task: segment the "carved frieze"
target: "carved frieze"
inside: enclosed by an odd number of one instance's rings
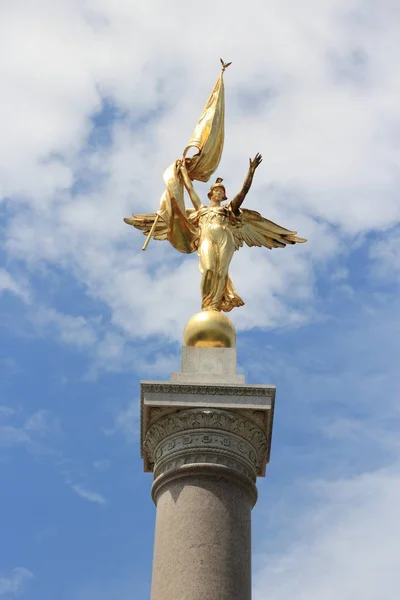
[[[160,418],[150,426],[146,433],[143,446],[143,451],[146,457],[149,468],[154,470],[155,477],[169,469],[172,464],[185,464],[199,462],[212,462],[216,464],[229,464],[233,468],[247,475],[253,479],[261,472],[265,464],[268,450],[268,443],[266,432],[256,422],[236,413],[218,409],[197,409],[179,410]]]

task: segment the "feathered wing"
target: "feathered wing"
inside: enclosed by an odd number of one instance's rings
[[[148,235],[155,220],[159,215],[158,213],[142,214],[136,214],[132,213],[132,218],[124,218],[125,223],[131,225],[137,229],[142,231],[145,236]],[[168,224],[163,218],[158,218],[153,235],[154,239],[159,240],[168,240],[169,232],[170,234],[171,223]],[[189,220],[190,215],[195,211],[192,209],[186,209],[185,212],[186,219]]]
[[[147,236],[155,220],[158,215],[157,213],[152,213],[148,214],[144,214],[140,215],[136,214],[132,214],[132,218],[124,218],[125,223],[131,225],[137,229],[141,230],[143,234]],[[154,232],[153,237],[158,240],[166,240],[168,233],[168,225],[163,219],[159,218]]]
[[[255,246],[259,247],[263,246],[270,249],[284,247],[288,244],[303,243],[308,240],[296,236],[297,232],[286,229],[265,218],[259,213],[255,211],[247,209],[241,209],[240,216],[236,221],[236,225],[233,229],[236,249],[241,248],[245,242],[249,247]]]

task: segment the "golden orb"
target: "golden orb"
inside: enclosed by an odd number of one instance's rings
[[[236,337],[236,332],[233,324],[225,315],[218,311],[214,310],[205,310],[197,313],[191,317],[186,325],[183,335],[183,342],[184,346],[199,347],[212,347],[231,348],[235,347]]]

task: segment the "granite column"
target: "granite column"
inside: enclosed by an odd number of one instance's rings
[[[251,600],[251,511],[257,499],[256,478],[265,474],[265,468],[269,458],[275,391],[274,386],[245,385],[243,376],[236,374],[236,350],[231,348],[197,348],[183,347],[182,372],[173,374],[171,382],[141,382],[142,452],[145,470],[154,472],[152,495],[157,508],[151,600]]]

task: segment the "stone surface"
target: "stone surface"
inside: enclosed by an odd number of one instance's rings
[[[156,497],[157,509],[152,588],[151,600],[251,600],[251,511],[254,499],[251,493],[243,486],[212,471],[208,473],[199,465],[198,474],[192,473],[172,481],[167,485],[161,488]]]
[[[236,350],[229,348],[183,348],[181,373],[172,375],[172,381],[141,381],[141,447],[145,470],[155,473],[152,493],[157,509],[152,590],[152,600],[251,600],[251,555],[250,526],[251,510],[257,499],[255,483],[257,476],[263,476],[269,460],[275,395],[275,385],[245,385],[244,377],[236,374]]]
[[[185,347],[182,348],[182,355],[181,372],[172,374],[172,381],[178,383],[221,383],[241,385],[245,384],[245,376],[236,374],[237,360],[236,348],[215,348]]]
[[[237,352],[236,348],[210,348],[182,347],[181,373],[199,373],[203,375],[211,374],[228,375],[236,374],[237,366]]]

